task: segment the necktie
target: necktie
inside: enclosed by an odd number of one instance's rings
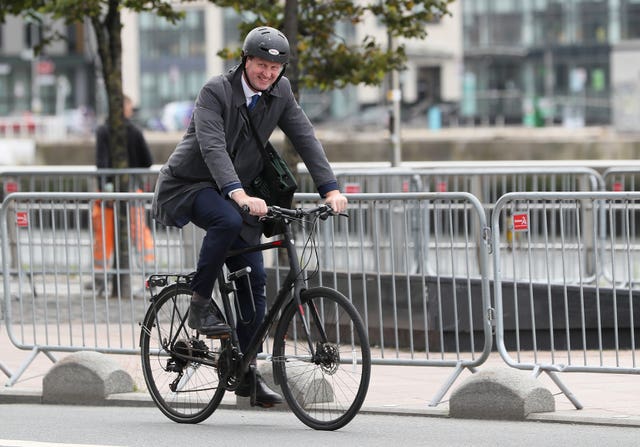
[[[260,96],[259,94],[256,94],[251,97],[251,101],[249,105],[248,104],[248,108],[250,111],[254,109]]]

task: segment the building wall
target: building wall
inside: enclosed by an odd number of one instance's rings
[[[611,59],[611,69],[613,100],[613,124],[616,130],[623,132],[640,132],[640,40],[627,40],[619,43],[612,48]]]
[[[533,1],[511,0],[460,0],[463,13],[464,57],[465,79],[471,80],[463,96],[463,108],[471,119],[492,123],[504,120],[531,125],[561,123],[565,125],[606,124],[611,122],[611,85],[610,56],[611,46],[622,40],[637,37],[640,32],[640,0],[541,0]]]
[[[91,34],[87,23],[69,27],[62,21],[52,21],[47,25],[67,37],[68,41],[56,41],[46,46],[40,54],[33,54],[31,40],[37,41],[38,31],[31,33],[27,23],[21,17],[9,16],[0,28],[2,35],[0,42],[0,116],[38,114],[49,115],[83,107],[90,109],[95,109],[95,70],[92,57]]]

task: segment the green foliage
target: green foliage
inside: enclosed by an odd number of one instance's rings
[[[122,70],[121,11],[123,7],[138,12],[151,12],[173,23],[181,19],[185,13],[174,10],[175,3],[170,0],[13,0],[0,2],[0,24],[9,15],[16,15],[43,25],[43,39],[35,49],[37,52],[53,40],[66,38],[47,26],[54,20],[61,20],[68,24],[88,21],[92,26],[96,40],[101,69],[108,100],[108,116],[107,121],[110,137],[109,146],[114,168],[128,168],[128,158],[125,145],[125,130],[123,113]],[[122,184],[123,190],[127,190],[126,182]]]
[[[383,42],[378,42],[372,35],[365,35],[359,43],[340,30],[349,30],[352,25],[362,24],[367,20],[377,20],[387,28],[387,32],[395,38],[424,39],[427,35],[428,26],[442,16],[449,15],[448,6],[454,0],[392,0],[363,2],[342,0],[329,1],[309,0],[298,0],[298,36],[287,36],[296,46],[298,54],[299,83],[303,86],[319,88],[325,90],[359,84],[376,85],[381,83],[388,72],[394,69],[404,69],[407,60],[404,46],[400,44],[393,52],[388,49],[386,35]],[[245,34],[255,26],[267,24],[279,29],[285,29],[284,12],[288,2],[261,0],[209,0],[219,6],[232,7],[246,19],[240,26],[241,35]],[[218,54],[224,58],[238,58],[240,49],[225,49]]]
[[[381,43],[370,35],[366,35],[358,42],[346,35],[353,25],[363,24],[367,20],[376,20],[387,28],[387,32],[394,37],[424,39],[427,35],[428,26],[440,17],[449,14],[448,5],[455,0],[372,0],[365,2],[342,0],[297,0],[298,35],[289,38],[296,46],[298,57],[296,61],[301,86],[319,88],[325,90],[363,83],[373,85],[381,83],[386,73],[394,69],[403,69],[406,62],[406,53],[402,43],[393,51],[388,50],[387,35]],[[0,2],[0,23],[7,14],[20,14],[37,19],[43,15],[65,20],[70,23],[89,18],[96,32],[101,60],[109,72],[114,73],[120,54],[113,54],[113,36],[103,31],[115,32],[120,29],[119,13],[123,7],[139,12],[151,12],[174,23],[182,18],[183,13],[175,10],[176,2],[169,0],[13,0],[8,2]],[[253,27],[266,24],[284,30],[285,11],[291,0],[208,0],[221,7],[232,7],[245,18],[240,26],[241,35],[245,35]],[[224,58],[239,58],[240,48],[222,50],[219,55]],[[192,0],[182,0],[183,4]]]

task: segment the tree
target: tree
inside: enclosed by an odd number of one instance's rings
[[[361,84],[378,85],[383,82],[387,74],[404,68],[407,59],[404,44],[390,45],[390,39],[425,39],[428,26],[440,17],[450,14],[447,6],[455,0],[377,0],[363,1],[336,0],[332,1],[306,0],[273,1],[269,0],[209,0],[219,6],[231,7],[248,18],[240,24],[241,35],[246,35],[254,26],[267,25],[283,30],[291,45],[291,59],[287,72],[295,95],[298,99],[300,87],[316,88],[326,90]],[[386,27],[387,35],[384,43],[379,43],[372,35],[366,35],[361,42],[352,42],[338,30],[364,23],[367,18],[374,18]],[[290,166],[296,166],[299,158],[291,146],[287,144],[283,155]],[[233,50],[225,49],[219,55],[225,58],[237,58],[240,54],[240,49]]]
[[[394,46],[384,45],[368,35],[360,42],[353,43],[338,31],[342,28],[361,24],[368,18],[374,18],[387,27],[388,36],[421,39],[426,37],[428,24],[438,17],[449,13],[447,6],[454,0],[363,0],[359,1],[335,0],[208,0],[221,7],[232,7],[248,19],[241,24],[241,34],[245,35],[252,28],[259,25],[269,25],[285,31],[292,48],[292,57],[288,74],[297,97],[301,86],[326,90],[364,83],[371,85],[380,84],[390,71],[402,69],[407,60],[403,45]],[[18,15],[46,24],[48,19],[62,20],[68,24],[89,21],[94,32],[108,104],[108,122],[111,158],[115,168],[128,168],[123,112],[122,71],[121,8],[127,8],[135,12],[150,12],[174,24],[184,16],[175,6],[191,1],[153,0],[12,0],[0,2],[0,24],[9,15]],[[121,267],[128,267],[128,245],[123,233],[120,242]],[[299,160],[289,145],[284,156],[293,167]],[[222,57],[239,57],[239,49],[220,52]],[[126,229],[126,209],[122,209],[120,227]],[[54,34],[47,34],[42,45],[53,39],[64,37]],[[120,190],[128,190],[128,179],[124,178]]]
[[[407,60],[403,44],[392,49],[368,35],[360,42],[351,42],[338,31],[341,27],[361,24],[368,18],[374,18],[386,26],[389,36],[396,38],[426,38],[428,25],[440,16],[449,14],[447,7],[454,0],[364,0],[360,1],[334,0],[330,1],[314,0],[208,0],[221,7],[231,7],[247,18],[241,25],[241,34],[245,35],[253,27],[266,24],[285,31],[292,47],[292,60],[287,73],[297,97],[300,86],[326,90],[364,83],[370,85],[380,84],[391,70],[401,70]],[[115,168],[127,168],[127,159],[122,111],[123,99],[121,70],[122,66],[121,9],[126,8],[136,12],[148,11],[175,24],[184,14],[174,8],[181,3],[190,3],[190,0],[173,1],[169,0],[12,0],[0,3],[0,24],[8,14],[19,15],[44,23],[44,18],[60,19],[70,24],[89,20],[94,31],[108,103],[108,124],[111,137],[110,149]],[[223,57],[239,57],[239,49],[220,52]],[[44,40],[44,45],[52,39],[65,37],[49,33]]]
[[[43,30],[43,40],[36,50],[40,51],[53,40],[66,38],[49,27],[53,20],[61,20],[68,24],[89,22],[94,32],[108,104],[108,115],[107,122],[109,129],[111,154],[114,168],[128,168],[128,159],[125,144],[125,132],[123,112],[122,72],[121,9],[125,7],[137,12],[150,11],[174,23],[184,15],[173,8],[169,1],[155,0],[148,1],[144,0],[13,0],[0,3],[0,24],[4,21],[7,15],[17,15],[39,23]],[[126,180],[123,189],[127,189]]]
[[[297,94],[297,86],[326,90],[360,84],[379,85],[391,70],[404,68],[406,61],[405,47],[401,43],[394,51],[388,47],[386,41],[380,44],[372,35],[366,35],[361,42],[352,42],[338,31],[346,25],[362,25],[367,18],[375,18],[386,27],[389,35],[395,38],[424,39],[427,35],[428,24],[449,13],[447,6],[455,0],[387,0],[355,1],[339,0],[329,1],[307,0],[288,0],[281,2],[266,0],[210,0],[220,6],[233,8],[238,12],[252,18],[240,23],[241,34],[245,35],[253,27],[266,24],[285,31],[292,47],[292,66],[287,72]],[[219,54],[225,58],[239,57],[239,50],[225,50]]]
[[[61,20],[68,24],[90,22],[95,36],[108,103],[109,147],[113,168],[128,168],[128,161],[123,111],[122,71],[121,8],[125,7],[137,12],[150,11],[174,23],[182,17],[182,13],[175,11],[169,2],[160,0],[13,0],[0,3],[0,24],[9,14],[22,16],[41,24],[43,31],[43,39],[36,51],[40,50],[53,40],[66,38],[46,26],[54,20]],[[115,283],[120,285],[120,292],[124,295],[130,294],[131,286],[131,277],[126,273],[130,265],[127,214],[128,203],[122,201],[119,208],[119,232],[118,243],[119,265],[122,273],[117,281],[114,277]],[[120,191],[129,191],[129,176],[120,176]]]

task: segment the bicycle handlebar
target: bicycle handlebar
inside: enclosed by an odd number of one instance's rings
[[[267,214],[263,217],[268,218],[276,218],[285,216],[287,217],[300,218],[311,215],[317,214],[322,220],[326,220],[330,216],[341,216],[348,217],[347,213],[336,213],[328,204],[323,204],[312,208],[298,208],[290,209],[277,206],[269,206]]]
[[[267,214],[261,217],[260,219],[275,219],[283,217],[301,218],[307,216],[317,214],[321,220],[325,220],[330,216],[339,216],[348,217],[348,214],[344,213],[336,213],[328,204],[323,204],[312,208],[285,208],[273,205],[267,207],[268,209]],[[249,212],[249,207],[245,205],[241,208],[243,212]]]

